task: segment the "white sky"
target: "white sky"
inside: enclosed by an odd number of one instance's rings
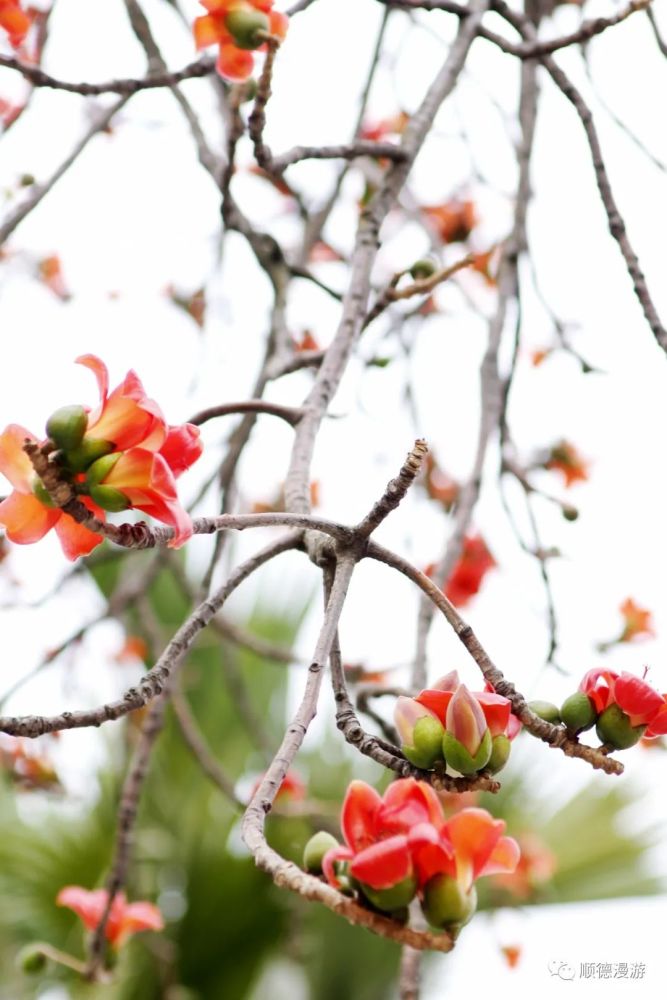
[[[539,509],[544,542],[564,553],[551,564],[561,640],[559,662],[572,676],[540,671],[546,645],[544,597],[536,567],[520,552],[497,501],[494,456],[476,519],[498,562],[468,616],[496,663],[529,695],[561,701],[587,669],[602,663],[594,644],[619,630],[618,605],[628,594],[654,611],[657,639],[608,653],[607,666],[639,672],[646,662],[656,687],[667,691],[664,512],[667,498],[662,439],[667,411],[667,369],[637,306],[617,248],[608,237],[579,123],[570,107],[545,78],[529,228],[541,285],[559,315],[581,324],[573,342],[585,357],[607,374],[582,377],[573,359],[559,355],[536,370],[522,357],[512,400],[511,423],[523,455],[567,436],[594,462],[591,482],[565,493],[550,474],[537,481],[581,507],[579,522],[567,524],[548,503]],[[0,423],[21,422],[39,434],[50,411],[63,403],[96,399],[91,376],[71,363],[80,352],[96,352],[108,362],[114,383],[132,365],[174,423],[206,404],[247,397],[265,337],[269,290],[240,237],[230,236],[219,268],[219,208],[215,188],[198,164],[177,108],[168,94],[148,93],[135,98],[122,113],[115,134],[95,139],[79,162],[15,234],[0,270],[0,325],[3,353]],[[443,312],[423,325],[410,366],[418,411],[418,427],[394,402],[403,391],[405,369],[399,362],[380,372],[353,362],[332,408],[347,419],[327,422],[318,443],[313,476],[321,481],[322,513],[342,521],[359,519],[395,472],[416,434],[423,434],[455,476],[467,475],[478,413],[477,370],[485,339],[485,325],[471,317],[460,294],[449,288],[439,293]],[[429,997],[456,1000],[473,986],[509,987],[516,997],[602,990],[654,1000],[665,961],[654,936],[663,901],[533,911],[515,926],[527,952],[519,971],[507,972],[481,918],[467,928],[453,957],[446,988],[433,983]],[[322,0],[295,21],[278,62],[267,133],[274,148],[347,139],[380,10],[371,0]],[[479,40],[461,92],[444,110],[409,187],[420,203],[436,203],[458,191],[472,193],[484,210],[479,250],[507,231],[508,206],[502,197],[469,184],[470,164],[465,144],[452,138],[464,120],[476,159],[500,191],[512,190],[514,162],[503,117],[488,95],[510,113],[516,99],[516,73],[510,61]],[[641,15],[591,44],[590,59],[598,90],[660,158],[667,161],[667,137],[656,109],[667,71]],[[97,80],[144,73],[144,59],[115,0],[59,0],[44,66],[62,78]],[[660,312],[667,317],[667,287],[664,281],[665,177],[617,130],[593,100],[616,194]],[[342,625],[345,658],[373,666],[408,661],[413,651],[416,594],[386,569],[363,565],[353,583]],[[48,176],[82,130],[87,104],[76,96],[42,91],[2,144],[0,183],[10,209],[19,175]],[[441,37],[451,36],[453,20],[434,14],[416,31],[397,15],[388,35],[397,65],[386,62],[371,99],[372,118],[415,107],[444,55]],[[94,703],[127,685],[129,672],[105,666],[121,639],[116,626],[104,625],[89,637],[63,688],[63,669],[55,668],[11,701],[12,712],[45,711]],[[51,611],[4,614],[4,689],[97,608],[96,598],[77,586],[54,602]],[[438,510],[415,495],[380,529],[379,539],[423,565],[438,557],[448,530]],[[264,417],[242,466],[242,492],[251,499],[269,499],[283,479],[290,443],[290,430]],[[10,570],[28,600],[49,589],[67,567],[54,538],[12,552]],[[565,984],[549,975],[548,962],[639,961],[648,963],[645,981]],[[318,290],[300,281],[288,309],[295,333],[309,326],[324,345],[334,332],[338,307]],[[260,181],[239,176],[237,194],[249,215],[289,242],[295,231],[281,200]],[[391,218],[375,275],[380,283],[427,249],[421,230]],[[61,751],[73,792],[82,793],[101,750],[97,733],[65,734]],[[171,67],[192,59],[193,48],[168,4],[152,0],[145,4]],[[629,753],[627,779],[645,782],[644,815],[665,820],[662,762]],[[444,622],[435,624],[430,647],[430,679],[456,666],[473,685],[476,674]],[[207,283],[209,311],[205,336],[162,293],[171,283],[187,292]],[[30,261],[59,252],[73,299],[65,305],[33,279]],[[591,776],[584,765],[544,750],[545,769],[574,789]],[[525,322],[526,351],[548,343],[549,321],[529,293]],[[296,168],[290,176],[313,196],[325,193],[333,168],[318,164]],[[328,238],[343,251],[351,245],[355,211],[351,200],[333,216]],[[302,566],[295,559],[268,572],[268,581],[282,594],[299,588]],[[214,141],[220,130],[205,82],[186,84]],[[311,380],[300,373],[271,388],[271,399],[299,403]],[[370,331],[359,355],[398,354],[395,342],[381,344],[379,330]],[[493,302],[473,276],[465,276],[465,287],[486,314]],[[205,564],[211,539],[194,538],[190,546],[193,567]],[[211,447],[201,466],[214,467],[221,423],[204,430]],[[559,33],[576,26],[578,11],[564,8],[550,28]],[[245,533],[234,546],[238,558],[259,544],[258,534]],[[322,267],[321,277],[340,288],[345,271],[336,264]],[[558,56],[589,94],[574,52]],[[21,83],[3,70],[0,94],[21,95]],[[318,626],[313,615],[299,643],[307,656]],[[603,0],[586,5],[588,17],[615,9]],[[350,200],[362,191],[358,174],[347,183]],[[184,488],[193,497],[199,477],[193,471]]]

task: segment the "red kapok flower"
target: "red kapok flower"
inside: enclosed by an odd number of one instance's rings
[[[452,603],[459,607],[465,606],[480,589],[486,573],[497,565],[484,540],[480,535],[465,537],[461,554],[459,559],[444,587],[444,593]]]
[[[439,836],[445,822],[442,808],[436,794],[429,785],[410,778],[393,782],[382,797],[371,787],[361,780],[350,783],[342,808],[341,825],[346,845],[334,848],[324,856],[323,871],[329,882],[336,887],[340,885],[335,869],[336,862],[349,861],[349,873],[361,883],[375,890],[389,889],[413,876],[420,885],[431,876],[451,849],[446,839]]]
[[[161,931],[165,925],[161,912],[155,905],[145,901],[128,903],[124,893],[118,893],[114,898],[104,935],[116,950],[132,935],[144,930]],[[79,916],[88,930],[92,931],[97,927],[105,911],[108,899],[107,889],[87,890],[78,886],[67,886],[60,890],[56,899],[57,905],[70,908]]]
[[[15,489],[0,505],[0,523],[4,526],[8,538],[16,544],[29,544],[40,540],[51,528],[55,528],[66,557],[71,560],[88,554],[102,541],[102,537],[79,524],[70,516],[59,509],[42,502],[33,492],[35,477],[31,462],[22,447],[26,439],[36,440],[31,433],[19,425],[10,424],[0,436],[0,471],[10,482]],[[87,497],[81,497],[82,502],[103,522],[105,513]]]
[[[643,680],[626,672],[619,674],[613,670],[593,669],[585,674],[579,686],[579,690],[586,694],[593,703],[597,712],[602,714],[611,704],[616,704],[628,717],[632,727],[649,726],[646,735],[655,736],[667,734],[667,697],[660,694]]]
[[[274,0],[199,0],[209,13],[196,19],[193,28],[196,46],[200,49],[215,44],[219,46],[217,69],[224,78],[232,82],[241,82],[251,75],[254,64],[252,50],[265,50],[266,45],[262,43],[262,35],[268,33],[280,39],[285,37],[288,25],[288,17],[272,9]]]
[[[578,481],[587,481],[589,477],[589,463],[570,442],[563,440],[553,446],[544,465],[544,469],[560,472],[564,479],[565,488],[568,488]]]
[[[0,0],[0,27],[4,29],[8,34],[10,43],[16,49],[23,41],[31,25],[31,19],[22,9],[16,0]]]

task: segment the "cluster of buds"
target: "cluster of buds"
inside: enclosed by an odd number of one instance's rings
[[[219,46],[217,68],[222,77],[232,82],[244,81],[251,75],[254,65],[252,50],[265,50],[267,41],[271,37],[279,41],[285,37],[288,25],[287,16],[272,9],[274,0],[199,0],[209,13],[196,18],[193,27],[195,40],[198,50],[215,44]]]
[[[575,736],[595,726],[598,737],[605,744],[617,750],[626,749],[634,745],[642,738],[651,739],[667,734],[667,695],[661,695],[642,679],[626,672],[620,674],[613,670],[593,669],[585,674],[577,691],[566,699],[560,709],[552,703],[541,701],[532,702],[528,705],[536,715],[554,724],[563,724],[571,736]]]
[[[67,484],[84,506],[102,522],[106,513],[137,509],[173,527],[175,535],[169,544],[173,547],[181,546],[192,534],[191,518],[178,501],[176,479],[194,463],[202,451],[198,428],[190,424],[171,426],[167,424],[157,403],[147,397],[141,382],[133,371],[129,371],[121,384],[109,393],[107,368],[100,359],[92,355],[84,355],[76,360],[96,374],[100,396],[99,405],[92,411],[81,405],[65,406],[53,413],[46,423],[47,440],[53,445],[51,460],[57,465],[59,481]],[[103,540],[101,535],[78,523],[55,504],[44,484],[35,474],[24,445],[28,442],[41,444],[23,427],[12,423],[0,435],[0,471],[11,483],[15,490],[0,504],[0,520],[11,542],[26,544],[38,541],[53,527],[57,533],[66,556],[71,559],[87,554]]]
[[[341,824],[345,845],[340,845],[329,833],[319,832],[307,844],[304,855],[304,868],[316,874],[323,873],[329,884],[346,893],[355,895],[368,906],[402,920],[407,919],[407,906],[417,897],[428,923],[456,935],[476,910],[475,880],[483,875],[514,872],[519,860],[519,847],[515,840],[504,836],[505,822],[494,819],[486,810],[475,808],[463,809],[449,819],[445,818],[440,800],[430,785],[409,778],[393,781],[382,797],[365,782],[354,781],[350,784],[342,807]]]
[[[499,772],[506,764],[510,754],[511,742],[521,728],[520,722],[511,712],[510,700],[497,694],[488,685],[485,691],[471,692],[459,680],[457,671],[453,671],[435,683],[433,687],[422,691],[415,698],[400,696],[395,707],[394,720],[402,742],[402,752],[409,761],[421,769],[443,768],[452,776],[473,776],[482,771],[492,774]]]

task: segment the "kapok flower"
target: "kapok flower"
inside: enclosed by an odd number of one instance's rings
[[[322,868],[329,883],[337,888],[341,885],[338,869],[341,862],[347,862],[347,873],[359,883],[365,896],[378,908],[393,911],[407,905],[413,897],[418,887],[438,870],[443,857],[452,853],[447,838],[440,835],[445,823],[442,808],[436,794],[429,785],[410,778],[393,782],[382,797],[363,781],[354,781],[350,784],[342,807],[341,826],[346,844],[332,849],[323,857]]]
[[[17,544],[29,544],[39,541],[51,528],[55,529],[66,557],[71,560],[87,555],[103,540],[102,536],[89,530],[46,500],[38,498],[34,493],[35,475],[29,458],[23,450],[25,439],[36,440],[27,429],[11,423],[0,436],[0,471],[10,482],[15,489],[0,505],[0,524],[4,526],[8,539]],[[102,522],[105,517],[104,511],[97,507],[90,498],[81,496],[82,503]]]
[[[463,242],[467,239],[477,222],[477,215],[474,202],[470,200],[460,200],[455,198],[440,205],[424,206],[422,210],[435,227],[443,243]]]
[[[565,488],[568,488],[578,481],[587,481],[589,477],[589,463],[570,442],[563,440],[552,447],[543,467],[548,470],[560,472],[564,479]]]
[[[17,0],[0,0],[0,27],[4,29],[8,34],[10,43],[16,49],[23,41],[31,25],[31,19],[23,10]]]
[[[254,62],[251,50],[265,50],[267,33],[283,40],[288,28],[288,17],[272,9],[274,0],[199,0],[209,13],[196,19],[193,28],[196,46],[200,49],[215,44],[219,46],[218,71],[224,78],[232,82],[239,82],[247,79],[252,74]]]
[[[53,413],[46,424],[47,435],[59,449],[59,463],[63,480],[70,483],[81,501],[100,520],[104,520],[104,511],[121,511],[132,507],[143,511],[173,527],[175,534],[169,545],[176,548],[192,535],[191,519],[178,502],[175,479],[192,465],[202,452],[198,428],[193,425],[169,426],[156,402],[148,397],[137,375],[131,370],[120,385],[109,393],[107,367],[95,355],[84,355],[76,360],[94,372],[98,382],[100,402],[92,413],[81,405],[66,406]],[[102,536],[85,528],[53,505],[23,449],[26,438],[36,442],[34,435],[18,425],[10,425],[0,436],[0,470],[14,486],[14,491],[0,506],[0,520],[12,542],[27,544],[39,540],[51,527],[55,527],[66,555],[71,559],[87,554],[102,541]]]
[[[467,922],[475,911],[477,902],[474,883],[477,878],[487,875],[513,872],[519,860],[520,850],[516,840],[503,836],[506,824],[501,820],[495,820],[486,810],[478,808],[466,808],[452,816],[441,831],[440,839],[452,847],[452,853],[443,852],[438,859],[438,869],[423,887],[422,909],[429,922],[435,926],[447,928],[454,931]]]
[[[400,696],[395,707],[395,722],[402,740],[403,753],[416,767],[432,768],[439,759],[447,763],[449,773],[472,774],[485,768],[496,774],[505,764],[510,754],[510,742],[520,730],[522,724],[511,712],[511,704],[508,699],[495,693],[489,684],[484,692],[470,692],[459,680],[456,669],[413,698]]]
[[[153,904],[146,901],[127,902],[125,894],[121,892],[115,895],[105,930],[105,936],[114,949],[120,948],[131,935],[146,930],[161,931],[164,927],[164,921],[160,910]],[[92,931],[98,926],[107,906],[108,894],[107,889],[87,890],[78,886],[67,886],[60,890],[56,898],[56,904],[73,910],[81,919],[87,929]]]
[[[460,557],[444,587],[444,592],[448,599],[459,608],[467,605],[472,597],[477,594],[488,571],[497,565],[484,540],[480,535],[465,536]]]
[[[587,672],[579,686],[579,691],[588,697],[598,715],[596,729],[601,741],[610,743],[618,749],[625,749],[633,745],[644,735],[650,738],[667,734],[667,695],[661,695],[642,679],[626,672],[619,674],[613,670],[595,669]]]

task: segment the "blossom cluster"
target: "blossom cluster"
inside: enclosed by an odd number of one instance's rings
[[[272,9],[274,0],[199,0],[209,13],[195,19],[193,30],[197,49],[219,45],[217,68],[222,77],[232,82],[239,82],[247,79],[254,69],[253,50],[265,51],[268,34],[280,40],[286,36],[288,24],[287,16]]]
[[[629,673],[597,668],[587,672],[582,679],[576,692],[568,697],[560,708],[548,702],[534,702],[529,705],[536,714],[554,724],[563,723],[570,734],[576,735],[595,726],[599,740],[617,750],[626,749],[634,745],[642,738],[651,739],[667,734],[667,694],[660,694],[645,681]]]
[[[76,360],[92,371],[97,379],[100,397],[98,405],[92,412],[80,405],[66,406],[53,413],[46,425],[47,438],[55,445],[60,478],[71,485],[80,500],[98,520],[105,521],[105,513],[137,509],[173,527],[172,548],[182,545],[192,534],[191,518],[178,501],[176,479],[194,463],[202,451],[198,428],[190,424],[175,426],[168,425],[158,404],[148,397],[137,375],[130,370],[122,383],[110,392],[107,368],[98,357],[88,354]],[[11,542],[26,544],[38,541],[52,528],[56,530],[65,554],[70,560],[89,553],[104,539],[55,505],[40,479],[35,475],[30,459],[24,449],[26,441],[38,442],[29,430],[12,423],[0,435],[0,471],[14,487],[13,491],[0,505],[0,522]]]
[[[459,680],[458,673],[454,670],[436,682],[433,687],[422,691],[414,698],[401,696],[397,700],[394,715],[395,723],[402,742],[402,751],[409,761],[419,768],[429,769],[439,765],[446,768],[447,774],[472,776],[483,770],[495,774],[504,767],[509,757],[512,740],[520,730],[521,724],[511,711],[511,704],[508,699],[495,693],[489,685],[485,691],[471,692]]]
[[[393,781],[382,796],[363,781],[354,781],[350,784],[342,807],[341,824],[345,845],[337,844],[329,834],[318,833],[307,846],[304,859],[307,870],[323,873],[329,883],[342,891],[357,893],[360,899],[380,911],[399,917],[413,899],[418,898],[425,916],[431,925],[455,933],[471,918],[476,908],[475,880],[483,875],[514,872],[521,855],[517,842],[504,834],[505,822],[495,819],[483,808],[465,808],[446,820],[439,797],[430,785],[410,778]]]

